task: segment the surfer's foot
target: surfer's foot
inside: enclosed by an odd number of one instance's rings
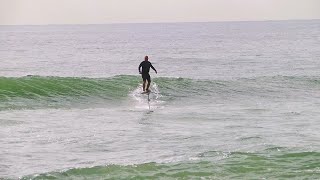
[[[149,88],[148,90],[147,88],[146,92],[150,92]]]

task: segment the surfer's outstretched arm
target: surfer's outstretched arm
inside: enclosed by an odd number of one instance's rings
[[[157,71],[152,65],[152,63],[150,67],[156,72],[157,75]]]

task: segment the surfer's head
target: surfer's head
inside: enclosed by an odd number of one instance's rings
[[[148,56],[145,56],[145,61],[148,61]]]

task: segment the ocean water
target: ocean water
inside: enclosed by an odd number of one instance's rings
[[[19,26],[0,26],[0,179],[320,179],[320,20],[304,21],[228,22],[206,23],[132,24]],[[152,83],[151,88],[152,92],[149,96],[141,94],[142,88],[138,67],[145,55],[149,55],[150,60],[158,71],[157,75],[151,70]]]

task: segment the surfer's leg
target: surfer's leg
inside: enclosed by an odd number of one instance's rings
[[[149,89],[150,83],[148,80],[146,91],[151,91]]]
[[[145,91],[146,81],[147,80],[143,80],[143,91]]]
[[[147,79],[146,74],[142,74],[143,84],[143,91],[145,91],[146,87],[146,81]]]
[[[149,88],[151,83],[151,79],[149,74],[147,77],[147,82],[148,80],[146,91],[150,91]]]

